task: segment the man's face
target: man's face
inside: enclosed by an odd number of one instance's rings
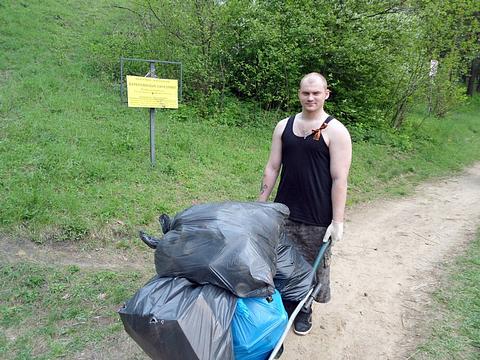
[[[309,112],[314,112],[322,109],[325,101],[329,95],[329,90],[325,87],[325,83],[319,78],[313,77],[306,79],[303,81],[299,90],[299,99],[301,103],[303,110]]]

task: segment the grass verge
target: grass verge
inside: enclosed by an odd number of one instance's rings
[[[469,104],[441,119],[426,116],[423,112],[414,112],[409,115],[409,120],[405,129],[398,133],[385,136],[381,133],[367,142],[357,142],[353,144],[353,159],[349,184],[349,205],[382,197],[403,196],[412,192],[416,185],[425,180],[452,174],[475,162],[480,160],[480,129],[479,124],[480,96],[471,100]]]
[[[465,255],[457,259],[451,266],[449,270],[449,275],[438,290],[434,294],[434,306],[431,310],[435,320],[431,326],[431,334],[426,342],[422,344],[410,358],[420,360],[426,359],[433,360],[461,359],[468,360],[479,359],[480,351],[480,230],[475,240],[470,245]]]
[[[18,263],[14,265],[0,265],[0,359],[39,359],[74,358],[73,354],[102,341],[124,329],[116,311],[131,294],[133,288],[146,279],[144,274],[133,272],[116,272],[107,270],[97,271],[87,271],[76,266],[59,267],[43,266],[30,263]]]

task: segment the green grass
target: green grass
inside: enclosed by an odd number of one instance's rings
[[[73,354],[92,344],[98,343],[121,330],[123,326],[116,312],[127,298],[132,295],[132,288],[136,288],[141,281],[146,281],[145,276],[135,272],[91,271],[81,270],[78,266],[58,267],[42,266],[29,263],[20,263],[13,265],[0,265],[0,359],[40,359],[71,358]]]
[[[411,358],[416,359],[442,360],[457,359],[478,359],[480,354],[480,290],[479,286],[480,282],[480,231],[476,239],[470,246],[466,253],[467,255],[458,259],[448,269],[449,275],[440,288],[434,295],[434,308],[430,310],[435,314],[432,318],[436,319],[431,326],[431,334],[427,341],[421,345]]]
[[[175,112],[157,111],[156,151],[157,166],[152,169],[149,160],[148,110],[127,108],[119,102],[119,95],[100,80],[89,74],[89,58],[94,55],[86,51],[102,34],[102,17],[126,15],[123,11],[91,1],[76,9],[73,1],[63,8],[51,1],[25,6],[15,2],[6,5],[2,35],[10,35],[2,46],[4,57],[0,60],[6,71],[0,94],[2,101],[0,109],[1,125],[0,152],[3,158],[0,166],[2,211],[0,215],[0,226],[7,232],[20,228],[26,229],[40,241],[44,239],[63,240],[68,239],[79,240],[97,228],[108,227],[109,221],[120,220],[130,227],[151,223],[159,213],[176,211],[195,202],[229,199],[254,199],[268,150],[269,127],[233,128],[200,121],[188,107]],[[22,32],[10,34],[12,27],[21,28]]]

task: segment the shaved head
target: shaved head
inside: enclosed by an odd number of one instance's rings
[[[325,89],[328,87],[327,82],[324,76],[319,73],[315,72],[310,72],[312,73],[307,74],[301,79],[300,84],[300,88],[302,88],[302,86],[307,84],[311,84],[315,82],[320,81],[322,82]]]

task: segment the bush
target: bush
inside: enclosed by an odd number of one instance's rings
[[[304,74],[314,71],[322,72],[329,82],[332,93],[327,106],[330,112],[347,123],[386,123],[396,128],[401,127],[412,100],[419,90],[428,88],[428,65],[433,54],[439,54],[442,61],[446,61],[446,74],[439,74],[435,86],[436,98],[431,100],[437,115],[441,116],[463,98],[455,83],[462,74],[460,70],[478,48],[466,26],[477,28],[475,9],[467,2],[446,1],[441,4],[433,1],[417,2],[375,2],[363,0],[349,0],[341,2],[303,0],[290,2],[276,0],[242,1],[198,1],[150,0],[139,3],[132,12],[140,15],[138,23],[132,32],[113,31],[104,43],[92,45],[93,51],[100,54],[95,69],[113,74],[119,57],[128,53],[148,57],[152,49],[161,49],[161,60],[181,61],[184,65],[184,99],[196,105],[201,116],[210,119],[218,112],[227,111],[227,115],[220,119],[230,125],[242,125],[231,97],[258,103],[265,110],[293,111],[298,108],[297,90],[300,79]],[[442,39],[432,38],[435,33],[442,34]],[[453,91],[453,97],[446,96]]]

